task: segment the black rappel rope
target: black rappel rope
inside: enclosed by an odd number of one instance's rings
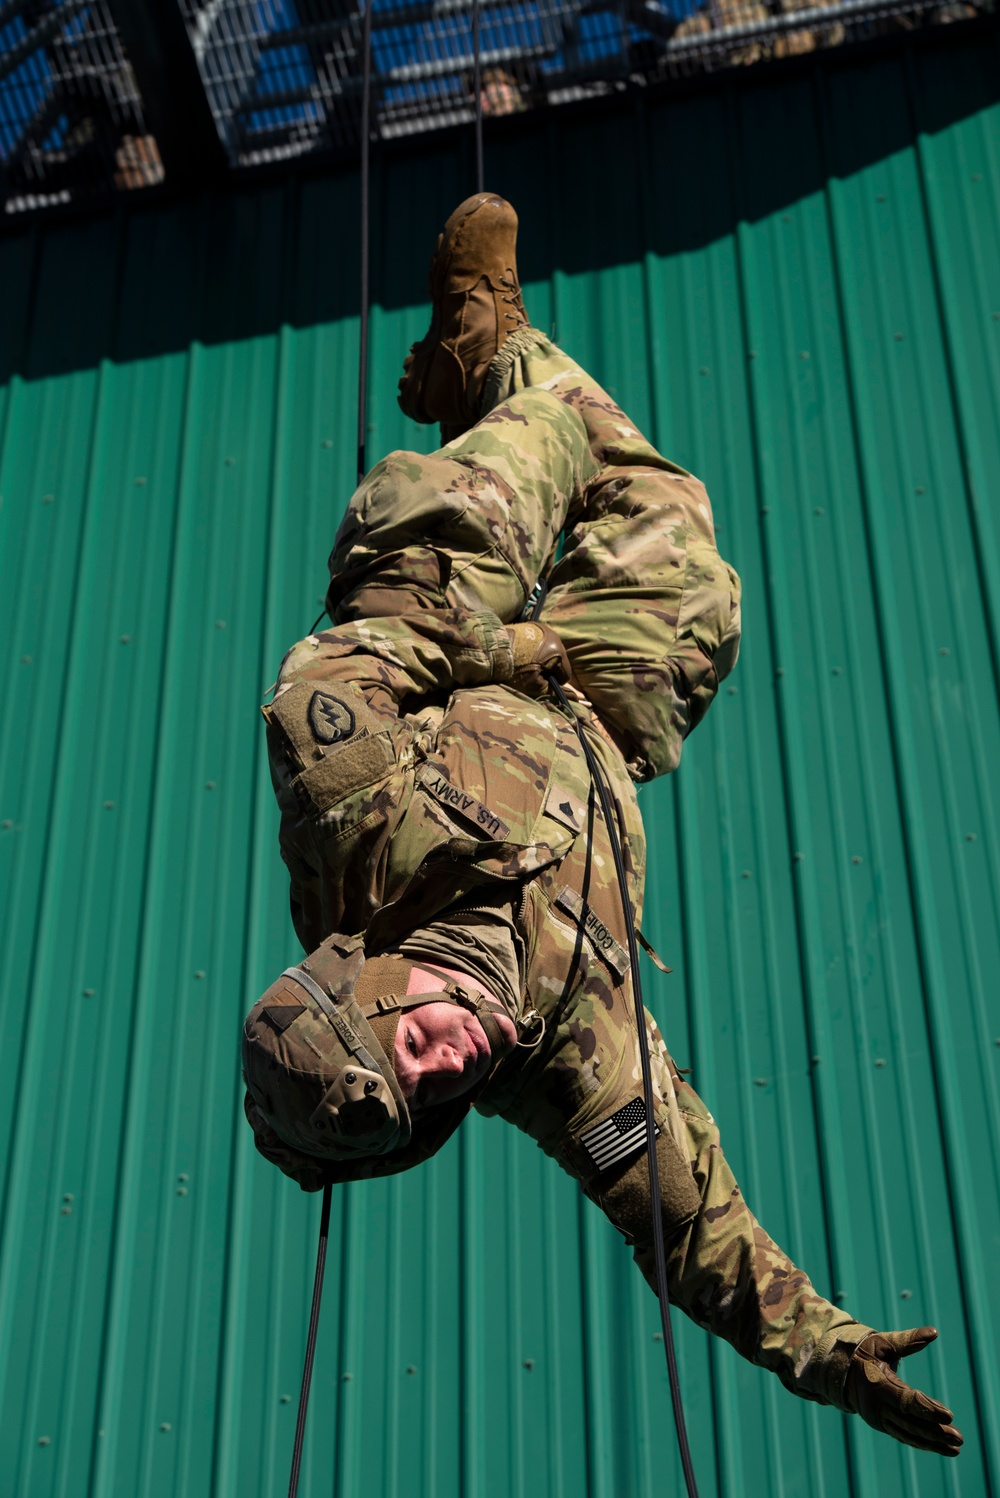
[[[366,472],[367,387],[369,306],[370,216],[369,197],[371,113],[371,45],[373,0],[366,0],[363,30],[363,78],[360,129],[361,141],[360,188],[360,313],[358,383],[357,484],[361,484]],[[315,1277],[289,1483],[288,1498],[296,1498],[298,1488],[310,1387],[314,1360],[328,1240],[332,1193],[332,1186],[328,1183],[324,1186]],[[309,632],[313,633],[326,611],[325,606]]]
[[[318,1251],[303,1373],[293,1451],[288,1498],[296,1498],[298,1488],[309,1395],[317,1336],[327,1249],[332,1196],[332,1186],[328,1183],[324,1186]]]
[[[476,174],[477,192],[481,194],[484,190],[483,114],[482,105],[480,9],[480,0],[473,0],[472,12],[473,68],[473,77],[475,121]]]
[[[645,1106],[646,1146],[649,1174],[657,1290],[673,1411],[683,1472],[689,1498],[698,1498],[691,1454],[683,1411],[670,1310],[662,1216],[659,1209],[660,1191],[656,1143],[656,1127],[653,1116],[653,1089],[649,1048],[641,988],[638,945],[632,904],[628,890],[619,829],[605,777],[589,743],[581,720],[571,709],[569,701],[556,677],[551,672],[548,676],[549,685],[561,706],[574,725],[582,747],[590,775],[598,795],[610,842],[625,920]]]

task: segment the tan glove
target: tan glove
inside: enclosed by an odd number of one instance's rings
[[[916,1329],[885,1333],[871,1332],[855,1349],[845,1385],[846,1406],[874,1428],[907,1445],[951,1457],[958,1456],[964,1438],[951,1423],[953,1416],[949,1409],[901,1380],[895,1372],[900,1359],[922,1350],[939,1335],[931,1326]]]
[[[530,621],[506,626],[512,645],[514,669],[511,685],[528,696],[540,697],[550,689],[546,674],[552,671],[560,682],[570,681],[571,670],[564,646],[555,631],[545,625]]]

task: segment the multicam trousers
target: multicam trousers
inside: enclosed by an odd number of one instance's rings
[[[540,617],[562,636],[577,684],[621,749],[633,780],[643,780],[676,767],[683,741],[736,661],[740,623],[738,578],[717,554],[709,501],[701,483],[655,451],[612,400],[577,365],[533,329],[512,337],[491,368],[480,422],[429,457],[397,451],[375,467],[357,492],[334,544],[328,607],[339,628],[294,648],[281,675],[284,682],[362,670],[400,705],[419,680],[432,681],[444,658],[439,635],[405,642],[405,618],[455,609],[446,663],[457,675],[483,649],[462,645],[463,617],[487,610],[506,623],[519,620],[538,580],[547,571],[550,585]],[[544,1043],[503,1063],[479,1105],[526,1130],[575,1177],[635,1246],[635,1257],[647,1280],[654,1283],[648,1167],[641,1156],[613,1169],[595,1169],[584,1148],[587,1130],[636,1097],[640,1067],[626,966],[614,971],[592,953],[560,903],[559,888],[568,879],[623,947],[621,905],[599,819],[566,857],[530,881],[527,919],[531,937],[530,1001],[549,1021]],[[695,1320],[777,1375],[793,1393],[839,1405],[852,1348],[869,1331],[822,1297],[751,1215],[719,1146],[718,1128],[704,1104],[678,1073],[648,1012],[671,1296]],[[641,907],[644,840],[633,789],[615,750],[602,749],[626,832],[637,915]],[[365,649],[381,651],[381,658],[360,666]],[[509,722],[517,698],[499,709]]]
[[[330,558],[329,614],[339,622],[421,608],[491,609],[505,624],[519,619],[537,581],[550,564],[549,590],[540,618],[563,638],[577,683],[622,744],[633,775],[643,780],[677,767],[684,736],[700,720],[737,656],[740,623],[738,578],[717,554],[709,500],[701,482],[657,453],[604,391],[568,357],[532,328],[515,335],[494,362],[484,399],[487,413],[473,429],[431,456],[394,452],[372,470],[354,497]]]

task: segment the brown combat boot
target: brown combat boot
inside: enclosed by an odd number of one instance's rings
[[[432,324],[424,339],[411,347],[399,385],[399,403],[405,414],[420,423],[441,422],[452,438],[479,420],[483,382],[490,362],[512,334],[529,325],[517,277],[515,252],[518,217],[510,204],[495,194],[479,193],[463,201],[447,221],[431,263],[429,280],[433,307]]]

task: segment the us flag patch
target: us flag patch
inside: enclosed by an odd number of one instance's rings
[[[637,1097],[619,1109],[608,1118],[581,1135],[580,1139],[598,1170],[604,1171],[646,1144],[646,1108],[643,1098]]]

